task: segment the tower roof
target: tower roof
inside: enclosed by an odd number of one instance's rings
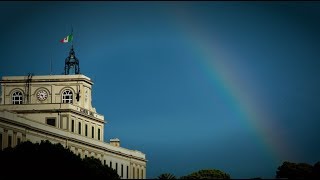
[[[73,46],[72,44],[69,54],[69,55],[65,60],[65,70],[64,74],[66,75],[75,74],[80,74],[80,71],[79,62],[78,58],[76,58]]]

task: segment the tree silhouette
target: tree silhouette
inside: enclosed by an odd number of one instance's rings
[[[200,170],[196,172],[194,172],[186,176],[183,176],[179,179],[230,179],[230,175],[219,170],[213,169],[208,169],[206,170]]]
[[[311,176],[313,177],[311,178],[317,179],[315,178],[319,179],[320,177],[320,161],[319,161],[316,163],[315,164],[313,167]]]
[[[279,168],[278,166],[278,170],[276,173],[276,178],[281,178],[298,179],[305,179],[310,178],[313,170],[313,166],[305,163],[294,163],[285,161]]]
[[[173,174],[169,173],[164,173],[160,175],[156,178],[159,179],[176,179],[176,178]]]
[[[52,144],[47,140],[40,143],[32,143],[28,141],[20,143],[16,147],[12,148],[7,148],[0,152],[0,157],[1,161],[0,166],[2,176],[19,177],[56,177],[88,177],[86,176],[112,179],[121,179],[115,170],[101,163],[100,160],[91,157],[83,159],[76,155],[68,149],[63,147],[61,144]]]

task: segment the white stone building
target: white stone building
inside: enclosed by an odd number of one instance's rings
[[[79,73],[79,69],[74,75],[69,73],[70,68],[75,68],[79,65],[78,61],[75,57],[72,46],[69,56],[66,60],[65,75],[23,76],[4,76],[1,80],[0,117],[0,150],[9,146],[13,147],[23,141],[39,142],[42,140],[48,140],[54,143],[60,143],[82,158],[87,157],[94,157],[100,159],[102,163],[117,170],[118,174],[124,179],[146,179],[146,155],[139,151],[126,149],[120,146],[119,138],[111,139],[109,143],[104,141],[104,126],[106,122],[103,115],[97,113],[95,108],[92,105],[92,100],[91,96],[93,83],[91,79]]]

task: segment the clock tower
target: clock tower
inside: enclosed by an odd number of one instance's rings
[[[39,143],[43,140],[48,140],[54,143],[60,143],[82,158],[91,157],[97,158],[104,164],[115,169],[122,179],[142,179],[146,178],[146,159],[145,154],[139,151],[126,149],[120,146],[120,142],[119,138],[111,139],[109,143],[104,141],[104,133],[106,121],[104,115],[97,113],[96,109],[92,106],[92,91],[93,81],[88,77],[80,73],[79,60],[76,58],[73,45],[65,62],[64,75],[39,75],[17,76],[5,76],[0,80],[1,86],[0,111],[0,150],[9,147],[13,147],[23,141],[30,141],[34,143]]]

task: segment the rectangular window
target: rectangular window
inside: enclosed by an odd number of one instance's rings
[[[10,134],[8,137],[8,147],[12,147],[12,136]]]
[[[135,178],[135,168],[133,166],[133,178]]]
[[[123,176],[123,164],[121,164],[121,179]]]
[[[21,142],[21,138],[19,136],[17,139],[17,144],[20,144]]]
[[[98,129],[98,140],[100,140],[100,129]]]
[[[104,165],[106,165],[106,160],[104,160]]]
[[[71,132],[74,132],[74,120],[72,120],[71,123]]]
[[[127,169],[126,175],[127,180],[128,179],[129,173],[129,166],[128,165],[126,171]]]
[[[78,122],[78,133],[81,134],[81,122]]]
[[[2,150],[2,149],[3,145],[2,147],[3,141],[3,137],[1,132],[0,135],[0,150]]]
[[[110,161],[110,168],[112,168],[112,161]]]
[[[52,126],[56,126],[56,119],[54,118],[47,118],[46,121],[47,124]]]
[[[116,163],[116,171],[118,174],[118,170],[117,172],[118,168],[118,163]]]
[[[88,126],[89,125],[85,124],[85,136],[88,136],[87,131],[88,133]]]
[[[137,168],[137,177],[139,180],[139,168]]]
[[[141,169],[141,178],[143,179],[144,178],[143,169]]]
[[[85,158],[87,158],[87,155],[85,155]]]
[[[92,127],[92,138],[94,138],[94,127]]]

